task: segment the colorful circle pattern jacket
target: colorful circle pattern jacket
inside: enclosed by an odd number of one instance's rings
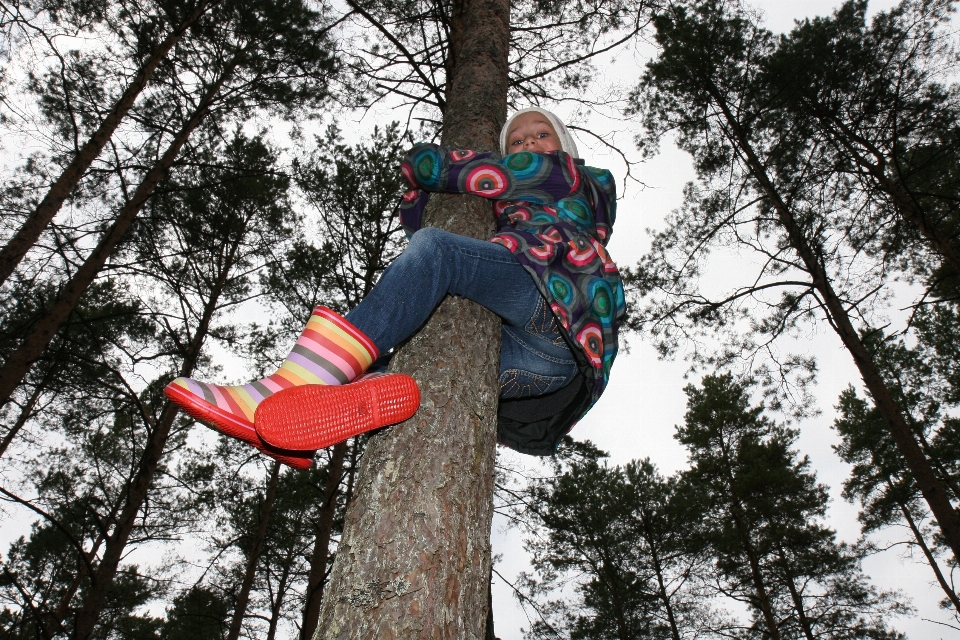
[[[494,200],[497,230],[491,241],[507,247],[534,279],[550,307],[579,364],[581,377],[553,394],[518,400],[501,401],[498,432],[499,441],[520,451],[537,455],[551,455],[560,440],[600,397],[607,384],[618,345],[618,329],[626,314],[622,280],[605,247],[612,231],[616,212],[616,186],[610,171],[583,166],[562,150],[545,154],[521,152],[501,157],[497,153],[450,149],[432,144],[417,144],[407,153],[400,169],[412,189],[405,194],[400,209],[400,221],[409,235],[419,229],[430,192],[473,194]]]

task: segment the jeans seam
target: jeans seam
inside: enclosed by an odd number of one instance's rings
[[[501,372],[500,377],[501,378],[505,375],[512,373],[510,372],[522,373],[526,374],[541,381],[547,382],[549,386],[556,382],[566,380],[570,378],[570,376],[549,376],[532,372],[528,370],[520,368],[512,368]]]
[[[461,247],[457,247],[457,250],[463,255],[491,262],[502,264],[510,264],[515,263],[522,268],[522,266],[517,262],[512,253],[505,257],[505,259],[500,259],[496,257],[492,257],[488,255],[484,255],[479,252]]]
[[[540,358],[557,364],[576,364],[576,359],[566,359],[554,357],[537,350],[534,345],[527,344],[518,336],[507,328],[507,331],[516,342],[527,351]],[[553,344],[547,341],[546,340],[549,344]]]
[[[524,332],[529,335],[555,346],[566,346],[566,341],[560,333],[554,329],[552,332],[546,331],[538,332],[533,318],[547,317],[550,319],[546,321],[550,326],[550,328],[557,327],[558,325],[552,311],[546,307],[547,302],[541,294],[533,314],[524,327]],[[556,336],[552,339],[543,336]]]
[[[507,393],[516,393],[519,389],[520,395],[508,395],[503,397],[515,397],[520,398],[537,396],[549,393],[558,388],[563,387],[572,380],[572,376],[548,376],[531,372],[525,369],[515,368],[503,371],[498,377],[498,384],[502,395],[507,387],[513,385]],[[526,385],[519,381],[520,373],[530,377]],[[536,388],[536,393],[523,394],[524,389],[530,390],[532,386]],[[503,378],[508,375],[508,380]]]

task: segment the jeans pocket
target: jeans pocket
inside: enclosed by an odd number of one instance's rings
[[[508,399],[513,398],[522,398],[543,395],[558,390],[571,381],[573,376],[549,376],[538,374],[520,369],[508,369],[501,372],[499,377],[500,391],[500,397]]]
[[[560,332],[560,327],[546,301],[542,296],[538,296],[539,298],[535,311],[524,327],[524,331],[530,335],[546,342],[554,346],[562,347],[566,347],[566,342]]]

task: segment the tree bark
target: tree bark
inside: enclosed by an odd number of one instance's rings
[[[36,242],[79,182],[83,175],[98,156],[149,81],[159,65],[192,25],[202,16],[211,4],[210,0],[200,0],[194,10],[182,20],[158,46],[143,65],[97,129],[77,152],[73,159],[51,186],[47,193],[17,232],[0,251],[0,286],[6,281],[29,250]]]
[[[488,581],[488,603],[487,616],[485,628],[484,640],[497,640],[494,628],[494,621],[492,603],[492,571]]]
[[[161,157],[147,173],[129,201],[121,208],[112,226],[101,238],[98,244],[69,281],[63,285],[52,305],[30,330],[20,347],[13,351],[0,370],[0,407],[4,406],[25,376],[36,359],[40,357],[108,260],[116,246],[124,236],[146,202],[177,157],[190,136],[207,114],[220,89],[232,71],[232,66],[208,90],[194,111],[175,136]]]
[[[281,463],[274,461],[260,512],[257,528],[244,574],[228,633],[227,640],[237,640],[239,637],[257,567],[265,542],[270,516],[275,499]]]
[[[342,473],[347,447],[347,441],[334,445],[327,469],[327,483],[324,490],[323,502],[316,527],[317,533],[311,557],[307,591],[300,636],[301,640],[309,640],[313,635],[318,623],[327,570],[330,540],[336,509],[336,494],[342,480]]]
[[[349,506],[314,640],[388,638],[482,640],[486,629],[489,578],[491,569],[490,540],[498,394],[499,322],[494,314],[464,299],[448,298],[442,303],[424,329],[399,351],[393,368],[414,376],[421,388],[421,408],[411,420],[373,436],[362,458],[355,498]],[[449,43],[455,58],[444,119],[443,145],[492,151],[498,147],[499,130],[505,120],[509,39],[509,0],[468,0],[454,3],[451,33],[463,33],[463,41]],[[434,196],[427,223],[464,235],[486,239],[492,231],[491,203],[472,196]]]
[[[844,303],[833,288],[821,256],[806,238],[800,225],[768,175],[746,132],[731,110],[717,86],[707,82],[707,89],[727,124],[727,135],[741,154],[752,175],[776,212],[782,227],[787,233],[790,244],[802,261],[812,280],[812,285],[820,295],[831,325],[852,357],[870,394],[903,458],[914,477],[937,522],[946,541],[956,557],[960,557],[960,516],[951,503],[944,483],[936,476],[865,345],[853,325]]]

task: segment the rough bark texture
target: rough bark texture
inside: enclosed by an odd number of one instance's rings
[[[490,566],[490,539],[498,388],[499,322],[492,313],[468,301],[448,297],[423,329],[399,351],[393,367],[413,376],[421,387],[422,405],[413,419],[371,437],[362,461],[354,500],[350,504],[314,640],[422,638],[460,640],[482,640],[486,631]],[[506,113],[509,0],[472,0],[455,4],[451,34],[464,33],[464,41],[450,43],[454,58],[444,121],[444,145],[493,151]],[[434,197],[428,219],[431,225],[473,237],[488,238],[494,226],[490,202],[467,196]]]
[[[158,46],[132,80],[98,128],[78,151],[70,163],[52,185],[43,199],[17,232],[0,251],[0,284],[5,282],[54,217],[86,171],[98,156],[149,81],[158,66],[187,31],[203,14],[212,3],[207,0],[201,0],[190,14],[186,16]]]

